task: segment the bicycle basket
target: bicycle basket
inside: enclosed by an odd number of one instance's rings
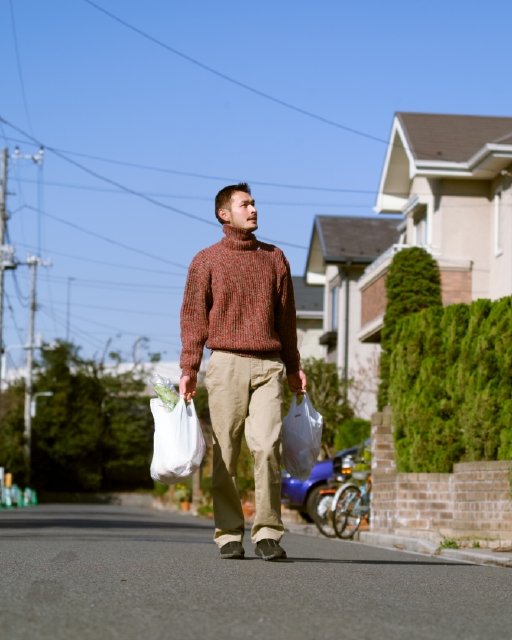
[[[352,478],[356,480],[366,481],[371,472],[369,471],[353,471],[352,474]]]

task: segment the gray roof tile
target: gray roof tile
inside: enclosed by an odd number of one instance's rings
[[[325,261],[345,262],[349,259],[355,263],[370,263],[392,245],[398,241],[400,234],[397,227],[403,219],[398,217],[393,218],[329,216],[316,216],[316,227],[319,234]]]
[[[297,311],[323,311],[324,291],[324,287],[320,285],[307,285],[303,276],[292,276],[295,298],[295,302]]]
[[[397,112],[397,116],[403,128],[413,155],[417,160],[440,160],[460,162],[466,162],[487,143],[512,144],[512,117],[496,117],[440,114]]]

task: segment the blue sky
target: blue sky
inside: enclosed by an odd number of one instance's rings
[[[210,179],[126,166],[76,155],[67,156],[103,176],[205,220],[214,221],[213,198],[230,179],[249,181],[258,204],[261,236],[306,247],[316,214],[371,215],[386,145],[306,117],[229,83],[141,37],[80,0],[0,0],[0,115],[49,147],[134,164],[222,178]],[[231,77],[296,106],[386,141],[395,110],[511,116],[512,85],[509,80],[510,5],[495,1],[462,3],[451,0],[366,2],[279,0],[254,2],[151,0],[95,0],[99,5],[179,51]],[[67,279],[71,277],[71,336],[87,356],[102,352],[108,337],[127,360],[137,335],[150,338],[150,351],[165,352],[164,359],[177,359],[180,346],[178,317],[186,270],[167,261],[186,267],[197,251],[221,239],[221,230],[120,191],[47,150],[42,170],[30,161],[9,161],[9,235],[21,260],[31,251],[53,259],[53,266],[39,271],[37,328],[47,341],[65,336]],[[18,293],[11,272],[7,274],[6,345],[17,344],[26,335],[28,282],[27,267],[17,268]],[[0,130],[0,146],[30,154],[38,149],[6,124]],[[306,250],[282,245],[296,274],[303,274]],[[106,242],[62,223],[55,217],[162,259],[155,259]],[[11,17],[13,7],[26,104],[23,99]],[[317,189],[263,186],[257,181]],[[12,350],[13,363],[21,362],[22,352]]]

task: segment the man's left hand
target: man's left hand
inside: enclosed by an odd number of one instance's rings
[[[290,389],[293,393],[297,393],[297,395],[303,395],[306,393],[307,379],[305,374],[301,369],[298,372],[288,375],[287,379]]]

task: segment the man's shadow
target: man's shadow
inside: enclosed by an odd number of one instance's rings
[[[311,558],[297,558],[292,557],[285,559],[277,559],[269,562],[280,563],[315,563],[338,564],[382,565],[394,565],[398,566],[403,565],[416,566],[420,565],[429,566],[462,566],[471,567],[476,565],[452,561],[430,560],[432,561],[416,560],[361,560],[339,559]],[[261,560],[261,558],[254,556],[246,556],[245,560]]]

